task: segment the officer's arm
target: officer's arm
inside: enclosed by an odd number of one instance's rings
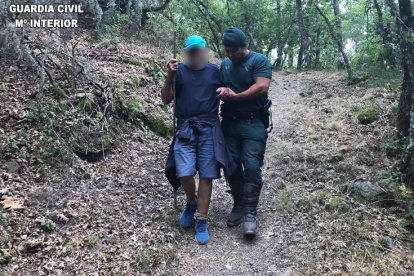
[[[268,93],[271,81],[269,78],[261,77],[258,77],[254,78],[255,82],[251,87],[243,92],[238,94],[234,93],[232,100],[238,101],[241,100],[250,100],[258,98],[262,95],[266,94]]]

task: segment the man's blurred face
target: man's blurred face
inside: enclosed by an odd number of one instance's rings
[[[245,46],[237,48],[231,47],[225,47],[226,54],[229,59],[234,63],[238,63],[242,62],[245,57]]]
[[[185,52],[186,54],[186,64],[190,67],[196,69],[200,69],[204,67],[207,61],[207,49],[203,48],[195,48],[197,49],[192,49]]]

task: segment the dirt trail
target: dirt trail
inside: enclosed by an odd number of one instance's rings
[[[268,139],[265,164],[262,169],[265,183],[261,196],[259,208],[260,234],[253,240],[245,240],[242,234],[242,226],[231,228],[226,227],[226,220],[232,205],[231,196],[226,192],[227,186],[222,182],[216,182],[213,189],[213,198],[210,211],[210,221],[209,225],[210,241],[207,246],[198,246],[195,242],[193,229],[186,231],[179,245],[175,263],[170,268],[173,275],[273,275],[284,272],[291,264],[284,249],[288,239],[290,222],[278,220],[278,214],[274,208],[274,199],[282,180],[278,178],[278,168],[271,166],[270,159],[277,142],[281,140],[281,135],[289,125],[289,115],[294,105],[293,96],[299,92],[301,86],[300,79],[292,76],[284,76],[274,73],[269,95],[273,102],[272,112],[274,128]]]

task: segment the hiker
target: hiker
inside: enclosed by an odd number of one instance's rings
[[[218,114],[219,102],[216,91],[220,87],[224,86],[219,68],[206,62],[208,53],[204,40],[199,36],[191,36],[187,39],[185,48],[186,64],[179,64],[174,58],[169,62],[166,80],[161,94],[163,103],[168,105],[173,99],[173,85],[175,77],[176,103],[177,131],[171,145],[166,167],[166,176],[175,189],[181,184],[185,192],[187,199],[186,207],[180,218],[180,225],[184,228],[191,227],[195,218],[196,239],[199,244],[204,244],[208,242],[209,236],[207,229],[207,217],[212,191],[212,180],[220,177],[220,168],[224,168],[224,173],[227,178],[236,169],[231,154],[225,144],[225,140],[221,128]],[[198,170],[199,176],[199,184],[197,198],[195,191],[195,182],[194,177]]]
[[[272,76],[272,69],[267,57],[261,54],[248,50],[246,46],[246,36],[239,28],[233,27],[225,31],[222,43],[225,48],[227,57],[222,63],[220,69],[226,86],[218,89],[218,98],[225,102],[221,107],[222,129],[229,149],[237,166],[236,170],[229,180],[229,184],[234,202],[232,210],[227,222],[228,227],[239,225],[244,221],[244,234],[254,237],[257,231],[258,224],[256,216],[260,193],[263,183],[261,173],[268,134],[267,129],[269,125],[269,115],[271,102],[267,96]]]

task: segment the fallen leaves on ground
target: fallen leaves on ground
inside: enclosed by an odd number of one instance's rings
[[[3,196],[3,201],[0,201],[0,204],[3,204],[3,207],[6,209],[13,210],[17,210],[25,208],[21,205],[20,200],[13,198],[14,197]]]

